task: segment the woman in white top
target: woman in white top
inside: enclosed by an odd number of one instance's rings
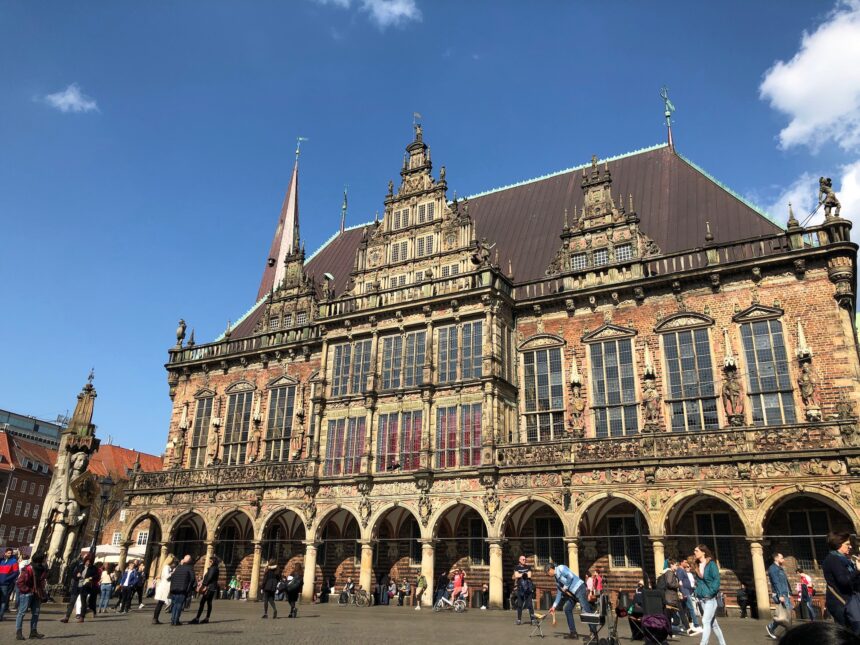
[[[176,558],[173,554],[169,554],[165,559],[155,590],[155,598],[157,601],[152,622],[154,624],[161,624],[159,620],[160,613],[169,600],[170,590],[170,581],[174,568]]]
[[[109,604],[111,595],[114,587],[115,577],[113,574],[113,569],[114,565],[105,565],[102,570],[99,582],[100,594],[98,609],[99,613],[105,613]]]

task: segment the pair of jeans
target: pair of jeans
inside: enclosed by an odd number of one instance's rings
[[[13,584],[8,584],[4,585],[0,585],[0,619],[2,619],[5,613],[9,607],[9,600],[11,593],[13,589]]]
[[[175,594],[171,594],[171,599],[172,603],[171,608],[171,624],[176,625],[180,623],[180,619],[186,600],[186,594],[177,593]]]
[[[718,605],[717,597],[706,599],[701,599],[702,607],[702,635],[700,645],[707,645],[712,632],[716,635],[720,645],[726,645],[726,641],[719,625],[716,619],[716,614]]]
[[[685,599],[685,603],[686,609],[692,623],[696,628],[700,627],[698,615],[694,604],[694,600],[693,596],[687,596]]]
[[[809,620],[813,621],[817,620],[817,611],[813,603],[812,597],[810,595],[804,602],[807,608],[809,615]]]
[[[518,601],[517,606],[517,620],[521,622],[522,613],[523,609],[527,609],[529,613],[530,621],[535,619],[533,603],[531,594],[525,595],[521,594],[517,594]]]
[[[108,607],[112,593],[113,587],[113,583],[104,583],[100,585],[100,595],[98,608],[102,612],[106,611]]]
[[[277,618],[277,609],[275,603],[274,597],[274,592],[265,591],[263,592],[264,606],[264,616],[268,614],[269,605],[271,605],[273,614],[273,618]]]
[[[579,603],[582,611],[589,613],[593,610],[591,605],[587,597],[587,587],[582,583],[573,595],[575,597],[564,596],[561,602],[567,621],[570,633],[576,633],[576,630],[573,613],[573,609],[575,602]],[[594,634],[597,630],[597,626],[593,625],[589,627]]]
[[[781,603],[788,611],[790,616],[793,608],[790,596],[786,595],[785,597],[785,602]],[[776,620],[773,620],[768,624],[768,628],[773,632],[779,624]],[[776,604],[780,604],[777,596],[774,600]],[[786,624],[785,627],[789,627]]]
[[[31,633],[36,632],[40,613],[41,601],[34,593],[24,594],[19,593],[18,598],[18,608],[16,622],[16,630],[20,632],[23,627],[23,622],[24,616],[29,608],[31,613],[30,626]]]

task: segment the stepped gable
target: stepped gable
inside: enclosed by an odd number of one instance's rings
[[[707,221],[717,244],[779,233],[784,230],[666,145],[662,145],[598,162],[602,170],[606,163],[612,178],[612,195],[627,208],[631,194],[642,233],[652,239],[664,254],[704,247]],[[591,162],[543,177],[468,197],[469,214],[475,225],[476,235],[497,244],[501,267],[506,271],[510,259],[516,283],[543,279],[559,247],[565,208],[571,222],[579,216],[583,203],[582,172]],[[344,292],[362,235],[362,227],[356,227],[336,236],[319,250],[306,264],[305,272],[319,279],[327,271],[335,276],[335,294]],[[233,330],[233,339],[251,335],[263,308],[257,305]]]

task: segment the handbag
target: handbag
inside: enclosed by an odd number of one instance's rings
[[[775,608],[774,613],[774,618],[775,622],[786,625],[786,626],[790,625],[792,621],[792,617],[791,613],[787,607],[782,603],[778,603]]]

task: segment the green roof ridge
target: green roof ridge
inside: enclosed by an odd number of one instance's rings
[[[719,180],[717,178],[697,164],[676,151],[677,156],[716,185],[734,197],[770,222],[782,229],[785,229],[777,220],[763,209],[738,193]]]
[[[591,161],[587,163],[553,172],[529,179],[488,190],[467,196],[466,199],[472,199],[481,197],[498,192],[526,185],[568,173],[587,168],[591,166]],[[598,160],[602,163],[614,161],[667,147],[668,143],[661,143],[646,147],[632,151]]]

